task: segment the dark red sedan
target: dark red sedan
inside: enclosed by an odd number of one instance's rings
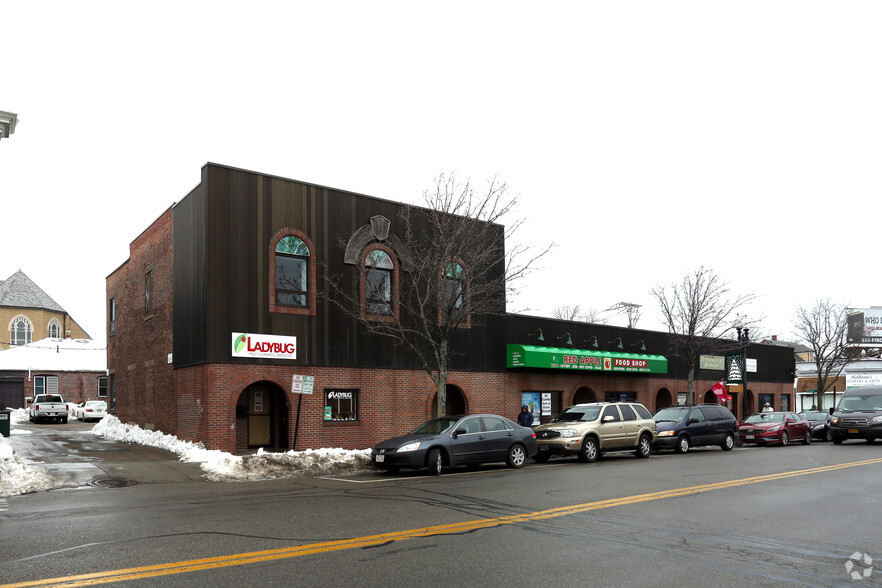
[[[738,426],[738,433],[742,443],[769,444],[779,444],[785,447],[791,441],[801,441],[805,444],[810,444],[812,439],[810,423],[795,413],[789,412],[779,412],[762,412],[751,415]]]

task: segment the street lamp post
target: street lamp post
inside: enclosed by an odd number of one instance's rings
[[[744,411],[744,406],[747,399],[747,347],[749,343],[749,328],[746,327],[736,326],[737,338],[741,351],[742,385],[741,408],[742,416]]]

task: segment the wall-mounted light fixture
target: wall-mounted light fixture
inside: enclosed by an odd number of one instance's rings
[[[638,342],[631,343],[631,347],[636,347],[640,349],[638,350],[645,351],[646,351],[645,341],[641,339],[642,340],[636,341]]]
[[[585,339],[584,342],[590,346],[596,348],[600,347],[599,346],[598,340],[596,335],[592,335],[590,339]]]
[[[563,340],[564,344],[571,346],[573,345],[572,339],[570,334],[571,333],[567,332],[562,335],[556,337],[557,341],[559,342]]]
[[[623,349],[623,343],[621,337],[618,337],[613,340],[609,341],[608,340],[608,344],[618,349]]]
[[[541,328],[537,328],[536,330],[530,333],[528,333],[528,342],[530,342],[532,338],[532,337],[536,336],[537,337],[537,341],[542,342],[544,342],[544,337]]]

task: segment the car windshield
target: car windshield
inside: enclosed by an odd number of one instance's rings
[[[816,412],[814,413],[800,413],[799,416],[808,420],[813,421],[826,421],[827,413],[820,413]]]
[[[783,422],[784,413],[767,412],[769,413],[761,413],[752,415],[745,419],[744,423],[760,423]]]
[[[878,411],[882,410],[882,395],[868,395],[866,396],[847,396],[842,399],[839,405],[839,410],[850,411]]]
[[[569,422],[592,421],[596,420],[600,413],[602,406],[576,406],[568,409],[553,420],[556,422]]]
[[[658,411],[653,415],[653,419],[657,422],[679,422],[685,417],[689,410],[688,407],[668,407],[670,408],[665,408]]]
[[[424,423],[411,432],[413,434],[440,434],[450,429],[453,425],[459,421],[459,418],[443,417],[431,420]]]

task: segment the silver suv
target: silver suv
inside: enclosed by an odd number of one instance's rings
[[[633,451],[637,457],[648,458],[657,434],[656,423],[647,409],[641,404],[633,402],[597,402],[576,405],[567,409],[552,422],[535,428],[539,451],[534,459],[539,462],[544,462],[554,455],[577,455],[581,462],[595,462],[603,453],[612,452]]]

